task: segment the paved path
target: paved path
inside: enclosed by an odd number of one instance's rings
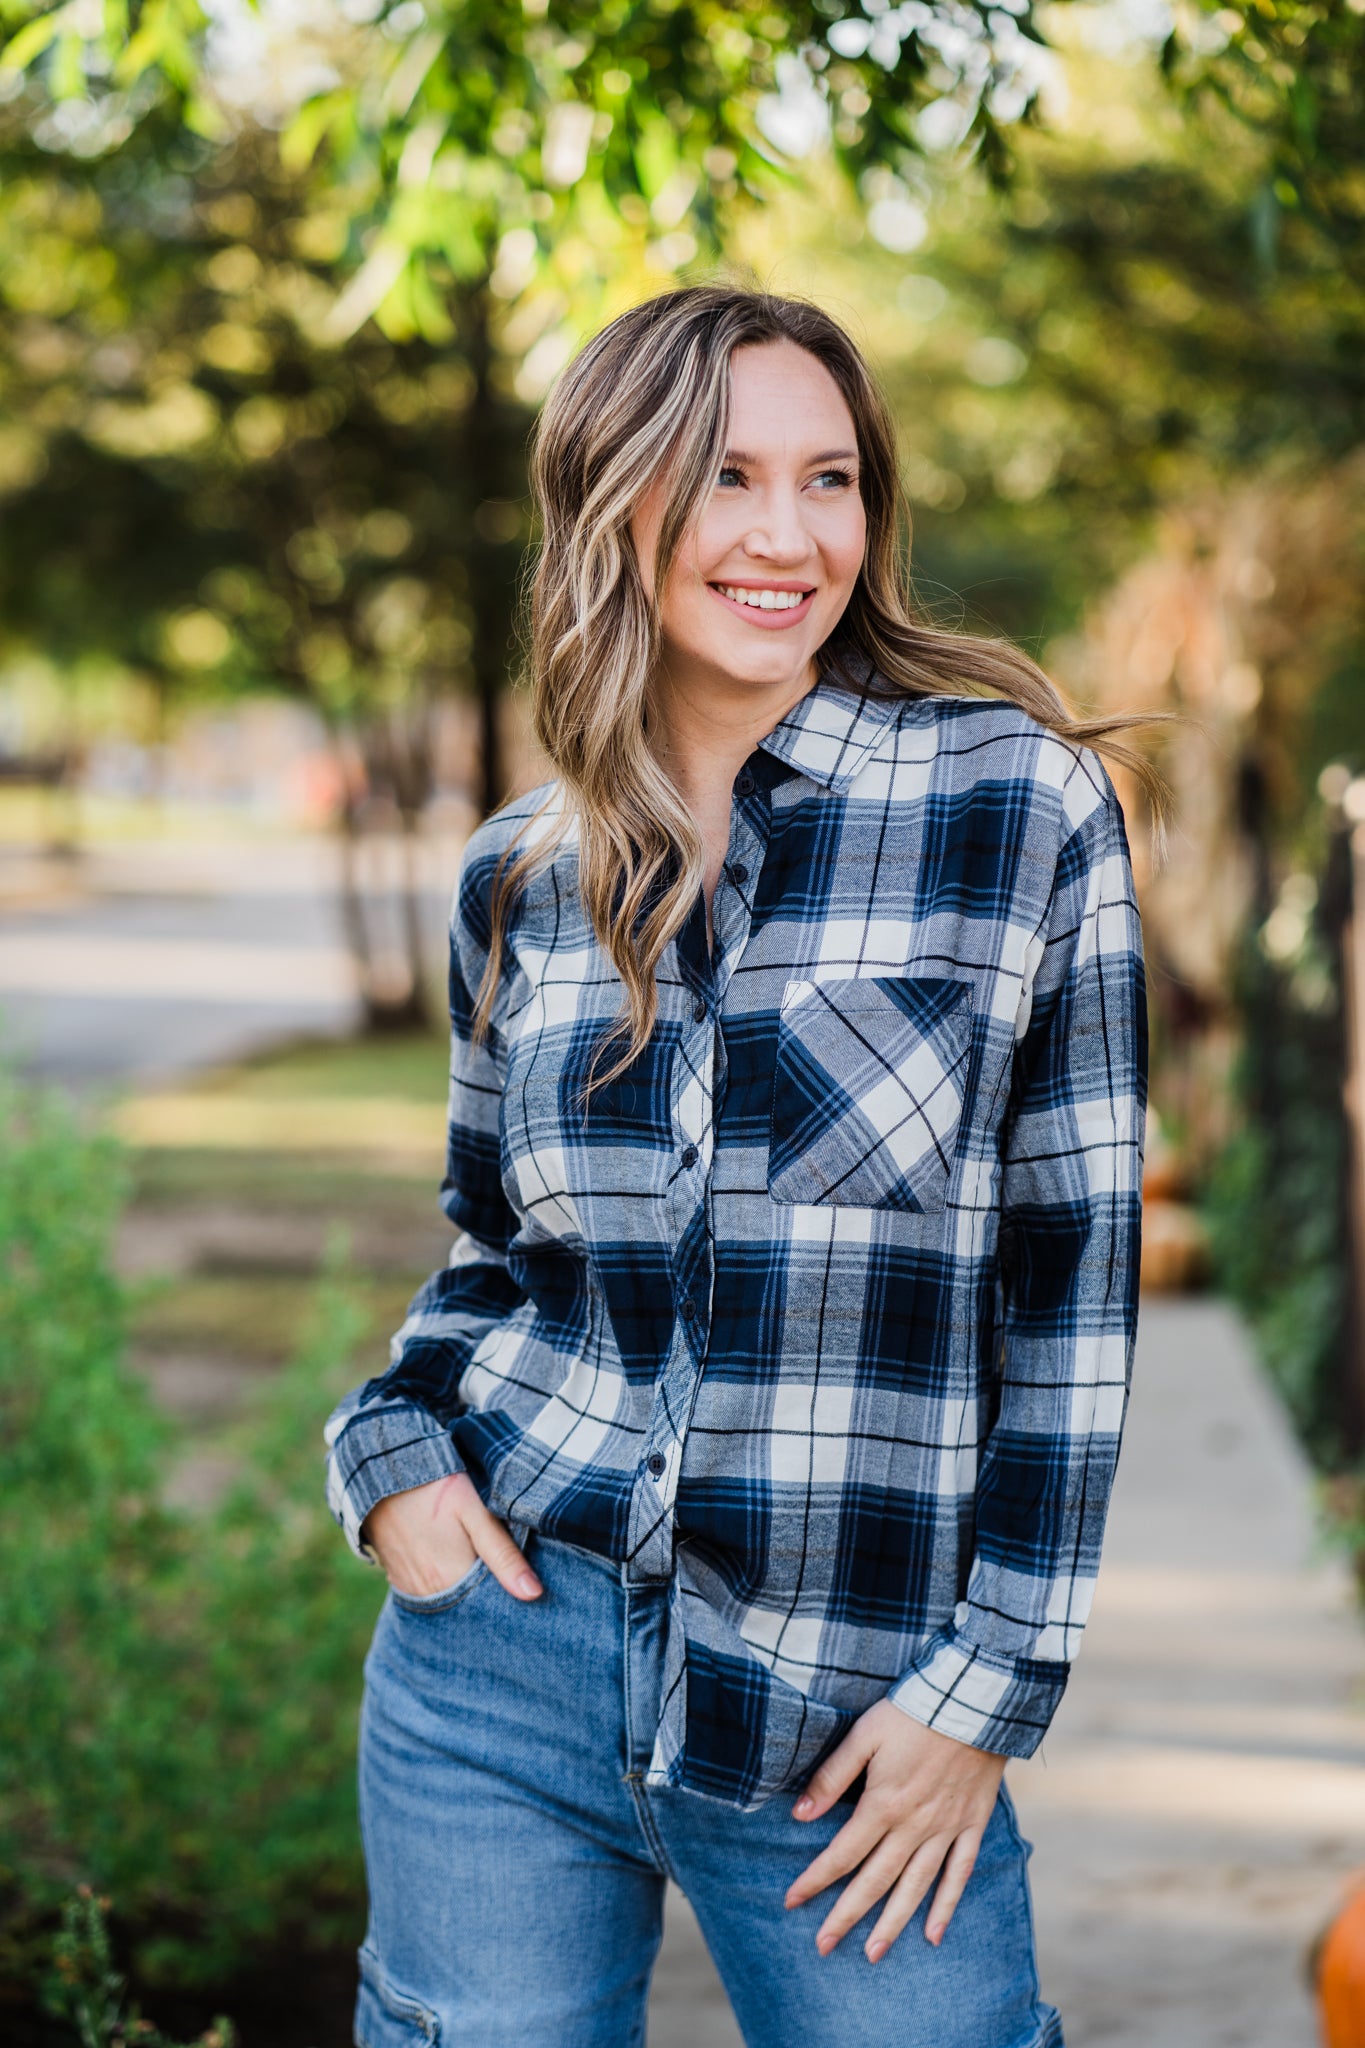
[[[1012,1774],[1025,1825],[1036,1841],[1036,1890],[1044,1983],[1067,2017],[1070,2048],[1314,2048],[1318,2038],[1304,1972],[1308,1947],[1334,1909],[1346,1876],[1365,1864],[1365,1642],[1345,1574],[1327,1563],[1315,1538],[1309,1475],[1228,1311],[1216,1302],[1145,1304],[1131,1418],[1092,1628],[1045,1755]]]
[[[69,866],[0,846],[0,1050],[28,1070],[79,1088],[167,1078],[250,1053],[292,1035],[347,1034],[361,1021],[357,979],[341,921],[338,843],[324,835],[236,841],[167,840],[95,845]],[[435,988],[444,972],[444,926],[460,845],[451,838],[422,841],[423,911]],[[397,860],[396,849],[377,842],[369,847],[372,870]]]
[[[161,1077],[240,1057],[289,1035],[348,1031],[360,1018],[354,974],[340,927],[334,846],[323,838],[250,845],[159,842],[93,848],[68,870],[32,860],[0,859],[0,1047],[26,1069],[79,1088]]]
[[[1044,1988],[1064,2014],[1069,2048],[1315,2048],[1317,2035],[1303,1967],[1310,1942],[1332,1912],[1346,1875],[1365,1863],[1365,1643],[1343,1575],[1316,1557],[1308,1475],[1232,1315],[1215,1301],[1145,1303],[1133,1399],[1094,1619],[1059,1717],[1039,1757],[1009,1772],[1026,1830],[1036,1843],[1033,1876]],[[738,2048],[739,2039],[690,1916],[676,1901],[652,2004],[650,2048]]]

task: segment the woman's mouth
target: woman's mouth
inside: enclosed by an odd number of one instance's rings
[[[752,624],[768,628],[790,626],[806,616],[815,591],[809,586],[789,586],[712,583],[707,586],[722,601]]]

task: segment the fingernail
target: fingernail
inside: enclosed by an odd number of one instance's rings
[[[936,1947],[940,1945],[945,1931],[943,1928],[926,1928],[926,1938],[930,1944]]]
[[[869,1941],[866,1951],[868,1961],[873,1964],[878,1963],[888,1950],[890,1944],[884,1940]]]
[[[802,1795],[795,1804],[793,1811],[794,1817],[801,1819],[809,1817],[814,1811],[814,1799],[808,1795]]]
[[[827,1955],[832,1951],[836,1944],[833,1936],[823,1934],[817,1937],[816,1945],[818,1951],[822,1956]]]
[[[543,1589],[534,1573],[527,1569],[520,1574],[514,1582],[513,1591],[521,1597],[530,1599],[539,1596]]]

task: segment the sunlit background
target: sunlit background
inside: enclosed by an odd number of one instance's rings
[[[318,1429],[335,1393],[379,1366],[410,1292],[442,1258],[443,933],[462,843],[483,814],[541,774],[518,677],[517,594],[533,532],[523,452],[539,399],[578,343],[610,314],[677,279],[727,272],[820,300],[866,344],[901,422],[919,600],[935,618],[1020,638],[1082,709],[1177,711],[1151,743],[1175,795],[1164,865],[1137,787],[1119,777],[1143,900],[1154,1038],[1141,1341],[1132,1418],[1092,1637],[1042,1757],[1011,1775],[1032,1836],[1044,1980],[1076,2048],[1305,2048],[1318,2038],[1316,1942],[1365,1868],[1365,1660],[1352,1569],[1365,1557],[1365,546],[1365,0],[1049,0],[818,0],[809,7],[589,0],[146,0],[0,0],[0,1385],[0,2038],[18,2045],[117,2042],[112,2012],[131,1999],[178,2041],[228,2014],[248,2048],[342,2048],[363,1902],[350,1773],[361,1658],[381,1588],[345,1554],[319,1502]],[[738,2042],[694,1927],[675,1901],[651,2019],[654,2048]]]

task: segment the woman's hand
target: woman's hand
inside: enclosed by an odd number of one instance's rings
[[[371,1545],[390,1584],[398,1591],[415,1596],[431,1595],[454,1585],[481,1557],[506,1591],[521,1601],[536,1599],[543,1588],[505,1526],[486,1508],[469,1476],[463,1472],[386,1497],[371,1510],[362,1529],[362,1539]]]
[[[798,1907],[850,1872],[857,1872],[826,1917],[817,1936],[817,1949],[827,1955],[880,1898],[891,1894],[864,1948],[870,1963],[879,1961],[913,1916],[935,1879],[939,1879],[925,1932],[931,1944],[939,1945],[972,1871],[979,1846],[996,1801],[1006,1759],[958,1742],[913,1719],[887,1699],[865,1712],[814,1776],[793,1810],[798,1821],[820,1818],[865,1767],[867,1783],[848,1822],[787,1891],[785,1906]]]

